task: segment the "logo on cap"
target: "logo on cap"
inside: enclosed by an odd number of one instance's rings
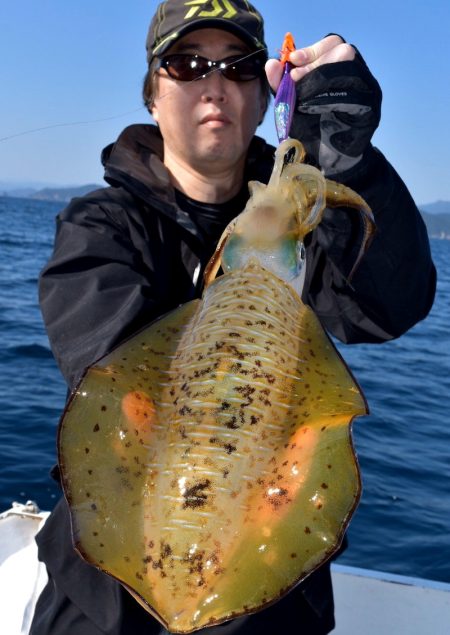
[[[184,18],[185,21],[197,15],[199,17],[206,17],[213,18],[211,17],[232,18],[237,14],[237,11],[228,0],[192,0],[185,2],[185,6],[190,8]],[[208,4],[212,4],[212,8],[208,10],[201,10],[201,8]]]

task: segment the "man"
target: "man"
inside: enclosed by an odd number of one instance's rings
[[[40,277],[41,306],[54,354],[69,386],[73,389],[85,368],[153,319],[200,294],[202,272],[226,224],[242,210],[248,197],[247,183],[251,178],[266,182],[272,169],[274,149],[253,135],[267,108],[268,92],[263,68],[266,57],[262,19],[256,9],[245,0],[229,0],[226,15],[182,0],[168,0],[159,6],[148,31],[147,47],[149,70],[144,83],[144,98],[158,126],[138,125],[127,128],[115,143],[104,150],[102,158],[109,187],[74,200],[58,218],[54,254]],[[361,194],[373,209],[379,232],[349,287],[345,279],[354,262],[360,240],[358,224],[338,210],[327,210],[323,222],[308,240],[304,298],[330,332],[345,342],[379,342],[397,337],[426,315],[433,301],[435,278],[426,233],[418,211],[399,176],[369,141],[379,121],[381,91],[358,53],[337,36],[330,36],[314,45],[292,53],[293,77],[297,82],[298,104],[291,135],[300,138],[308,152],[308,160]],[[160,634],[166,632],[116,581],[83,562],[72,549],[67,504],[61,500],[37,539],[40,558],[47,564],[50,580],[39,601],[31,631],[32,635]],[[211,629],[215,633],[315,633],[329,633],[334,624],[329,565],[324,565],[278,603],[260,613]],[[279,61],[269,60],[265,69],[273,91],[282,77]]]

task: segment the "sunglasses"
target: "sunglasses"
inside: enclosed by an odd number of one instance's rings
[[[170,77],[179,81],[189,82],[203,78],[211,72],[215,70],[219,71],[226,79],[237,82],[243,82],[250,81],[262,76],[264,68],[264,59],[260,56],[255,56],[243,58],[242,55],[229,57],[216,61],[210,60],[195,54],[183,54],[173,54],[158,58],[157,70],[161,68],[165,69]]]

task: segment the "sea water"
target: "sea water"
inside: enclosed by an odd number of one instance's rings
[[[438,269],[438,292],[434,306],[428,318],[398,340],[380,345],[339,346],[341,352],[364,390],[372,415],[354,421],[354,437],[363,477],[363,497],[349,529],[349,548],[340,558],[340,563],[450,582],[450,346],[448,332],[450,320],[450,241],[432,240],[433,256]],[[42,509],[50,509],[61,495],[58,487],[49,476],[49,470],[56,460],[56,427],[65,402],[66,386],[53,360],[38,308],[37,287],[38,273],[51,253],[54,231],[54,217],[62,205],[55,203],[2,197],[0,205],[0,511],[8,508],[12,501],[36,500]]]

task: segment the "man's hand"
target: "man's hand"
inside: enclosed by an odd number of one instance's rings
[[[354,168],[362,159],[366,150],[370,147],[371,138],[379,122],[381,110],[381,89],[357,50],[337,35],[329,35],[313,45],[298,49],[291,53],[290,60],[295,67],[291,71],[291,75],[296,84],[296,104],[289,134],[303,143],[311,160],[333,178]],[[279,60],[271,59],[266,64],[266,73],[272,90],[276,92],[282,77],[283,65]]]
[[[298,81],[314,69],[324,64],[346,61],[352,61],[355,57],[356,51],[351,45],[346,43],[337,35],[330,35],[312,45],[299,49],[290,54],[290,62],[296,67],[291,72],[291,76],[294,81]],[[269,59],[265,68],[269,83],[275,93],[282,78],[283,69],[283,65],[279,60],[273,59]]]

